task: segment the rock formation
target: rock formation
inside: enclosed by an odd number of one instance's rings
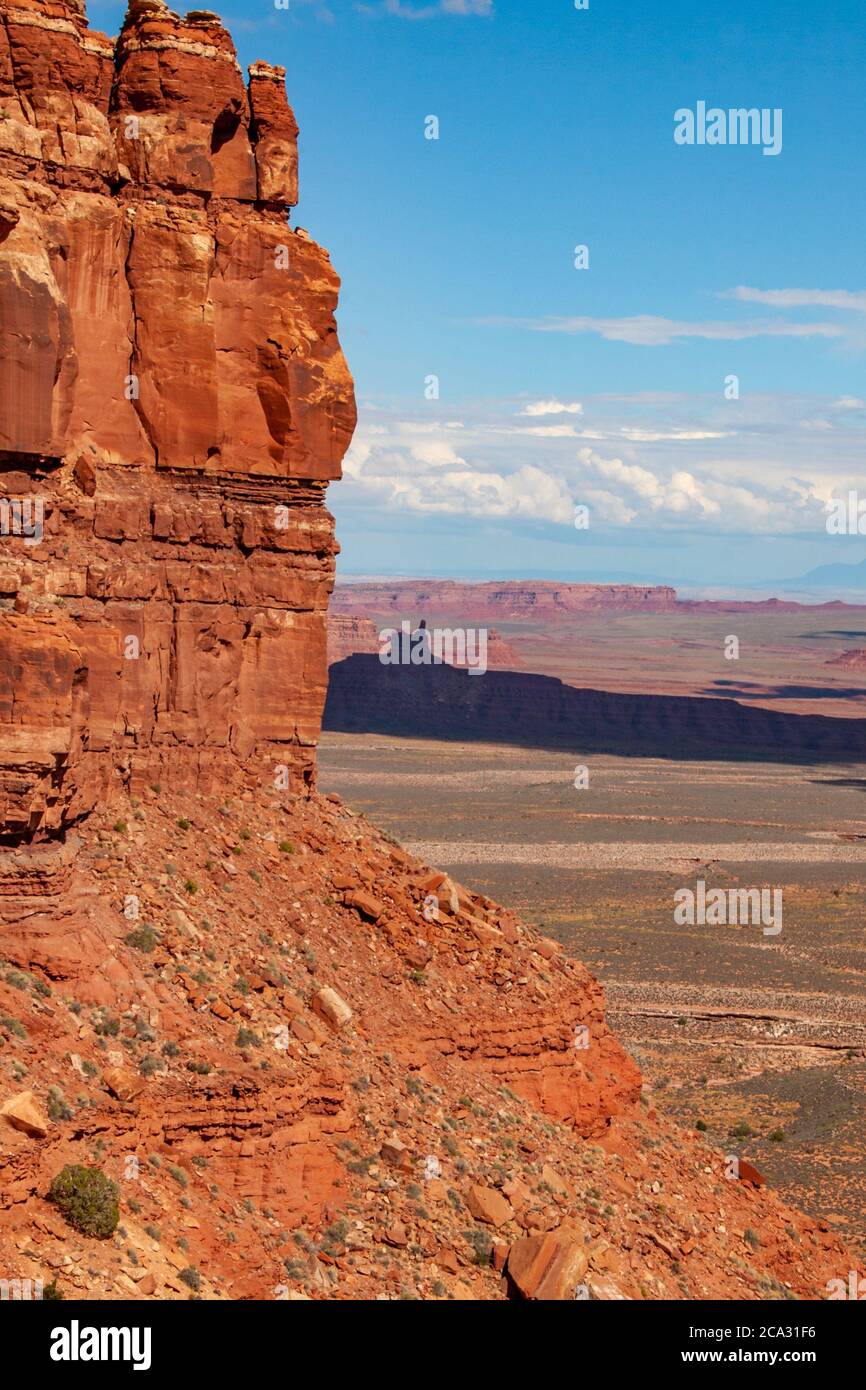
[[[368,618],[338,614],[331,612],[328,615],[327,630],[328,644],[327,648],[328,664],[332,664],[358,652],[377,654],[379,650],[378,627]]]
[[[378,655],[380,649],[379,634],[381,629],[368,618],[331,611],[328,615],[328,666],[359,653]],[[510,645],[495,628],[490,628],[486,636],[486,667],[504,670],[517,670],[523,665],[522,660]],[[409,619],[413,632],[417,625]],[[456,659],[451,664],[461,664]]]
[[[570,615],[616,612],[669,612],[678,606],[677,593],[672,587],[604,584],[558,583],[549,581],[469,583],[447,580],[397,580],[392,582],[346,583],[338,585],[332,600],[333,612],[344,614],[362,614],[396,619],[417,614],[426,614],[433,621],[445,620],[467,623],[538,621]]]
[[[858,648],[844,650],[836,656],[827,660],[825,664],[829,666],[841,667],[854,670],[861,670],[866,668],[866,650]]]
[[[0,513],[0,816],[6,834],[35,838],[61,835],[118,783],[211,784],[242,769],[259,784],[274,764],[294,783],[311,782],[326,674],[325,611],[333,577],[334,538],[324,499],[355,426],[353,386],[337,341],[334,314],[339,283],[325,251],[287,225],[286,209],[297,201],[297,125],[286,100],[283,70],[257,62],[245,85],[230,37],[214,14],[195,9],[182,21],[159,0],[133,0],[117,42],[90,30],[77,0],[17,0],[0,5],[0,483],[7,505]]]

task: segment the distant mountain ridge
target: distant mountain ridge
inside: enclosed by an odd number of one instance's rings
[[[786,587],[796,584],[808,588],[818,588],[831,587],[839,589],[862,589],[866,592],[866,558],[858,563],[852,564],[840,563],[818,566],[799,578],[788,581]]]
[[[543,581],[466,582],[458,580],[423,580],[401,579],[392,581],[337,583],[330,605],[331,614],[361,617],[419,618],[423,616],[463,623],[539,622],[583,614],[721,612],[796,612],[806,607],[814,609],[861,607],[833,599],[821,604],[804,604],[792,599],[681,599],[673,586],[665,585],[598,584]]]

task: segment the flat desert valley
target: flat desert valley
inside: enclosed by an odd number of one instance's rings
[[[610,1022],[639,1062],[659,1108],[704,1135],[713,1148],[748,1159],[785,1198],[820,1216],[861,1252],[866,1252],[866,1176],[862,1153],[866,1108],[866,764],[844,762],[687,761],[676,758],[582,754],[579,732],[572,751],[376,734],[326,731],[320,750],[320,784],[463,883],[515,908],[592,969],[605,985]],[[866,639],[863,610],[824,610],[778,614],[621,615],[562,625],[495,624],[527,669],[598,689],[729,696],[791,712],[862,715],[863,671],[833,660]],[[702,883],[713,888],[781,890],[782,932],[766,934],[761,925],[676,922],[675,893]],[[739,632],[745,658],[728,664],[721,655],[723,637]]]

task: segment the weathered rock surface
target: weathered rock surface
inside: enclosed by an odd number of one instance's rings
[[[333,612],[346,615],[365,614],[377,618],[389,615],[395,619],[429,614],[436,620],[447,618],[464,624],[502,621],[539,620],[576,613],[607,612],[666,612],[677,608],[677,592],[669,586],[652,586],[513,581],[474,583],[446,580],[415,581],[400,580],[395,582],[343,583],[336,588],[332,604]]]
[[[515,1242],[509,1253],[507,1265],[507,1276],[524,1299],[558,1301],[573,1299],[588,1266],[588,1259],[579,1233],[565,1230],[538,1236],[526,1237]]]
[[[26,1091],[8,1099],[0,1107],[0,1117],[15,1129],[34,1138],[44,1138],[48,1132],[48,1123],[38,1106],[31,1091]]]
[[[361,616],[347,615],[329,612],[328,616],[327,633],[328,642],[327,647],[329,665],[357,652],[377,654],[379,650],[378,629],[370,619]]]
[[[326,676],[325,609],[333,580],[334,538],[323,492],[338,471],[355,422],[352,382],[337,341],[334,314],[339,283],[325,251],[287,225],[286,207],[297,201],[297,125],[286,100],[283,70],[258,62],[245,85],[230,38],[215,15],[195,10],[182,20],[158,0],[133,0],[117,42],[91,31],[75,0],[13,0],[0,4],[0,458],[3,491],[12,508],[0,512],[0,817],[5,829],[28,837],[59,834],[119,783],[215,784],[242,764],[252,781],[311,782]]]

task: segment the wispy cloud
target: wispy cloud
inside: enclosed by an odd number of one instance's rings
[[[582,430],[579,437],[596,441],[609,440],[624,440],[634,443],[691,442],[725,438],[731,432],[723,431],[676,429],[669,431],[660,431],[629,426],[623,426],[616,430]]]
[[[814,307],[839,309],[862,313],[866,312],[866,291],[827,290],[790,288],[763,290],[742,285],[721,293],[721,297],[735,299],[742,302],[757,303],[776,308],[795,308]]]
[[[528,404],[519,413],[524,416],[537,417],[561,414],[581,414],[584,406],[578,402],[562,402],[558,400],[539,400]]]
[[[607,340],[642,346],[666,346],[679,339],[695,338],[719,341],[739,341],[758,337],[837,338],[845,336],[844,327],[831,323],[796,323],[788,321],[754,320],[741,322],[729,321],[682,321],[654,315],[637,315],[619,318],[547,316],[541,319],[487,319],[480,322],[525,326],[535,332],[570,334],[596,334]]]

